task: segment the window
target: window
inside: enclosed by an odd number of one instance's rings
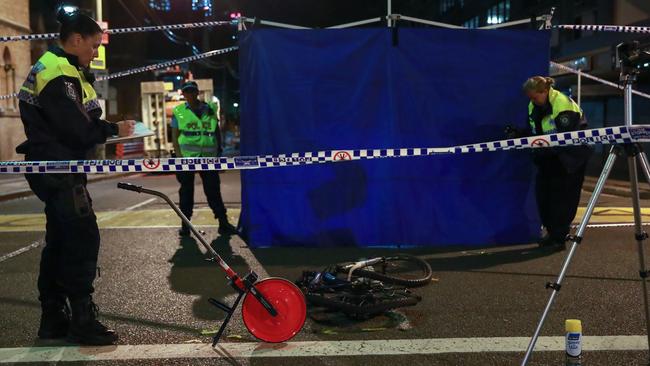
[[[163,11],[167,12],[171,10],[171,0],[149,0],[149,7],[155,10]]]
[[[486,21],[488,25],[504,23],[510,19],[510,0],[504,0],[489,8],[487,12],[487,16]]]
[[[192,0],[192,10],[195,11],[203,11],[205,16],[211,16],[212,14],[212,1],[210,0]]]
[[[463,27],[468,28],[478,28],[480,24],[480,17],[478,16],[476,16],[468,20],[463,23]]]
[[[462,8],[463,6],[464,8],[464,0],[440,0],[440,12],[441,14],[445,13],[452,8],[457,5]]]
[[[15,68],[9,48],[5,46],[2,57],[3,61],[3,67],[2,69],[4,73],[0,85],[5,84],[0,90],[0,94],[6,95],[16,93],[16,81]],[[17,99],[15,98],[5,99],[4,107],[10,110],[17,110]]]

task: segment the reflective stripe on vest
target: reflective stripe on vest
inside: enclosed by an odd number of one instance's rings
[[[83,74],[75,66],[71,65],[65,57],[60,57],[49,51],[47,51],[35,64],[32,68],[27,78],[23,84],[18,95],[19,99],[36,106],[40,106],[38,98],[40,94],[49,82],[60,76],[66,76],[72,78],[77,79],[82,88],[83,96],[80,101],[87,112],[100,107],[95,90],[92,86],[85,78]]]
[[[212,112],[211,114],[203,113],[200,118],[188,107],[187,102],[177,106],[173,109],[173,113],[178,123],[178,128],[180,132],[178,139],[179,147],[183,157],[213,157],[218,155],[218,119],[217,115],[218,111],[217,107],[212,103],[207,103],[208,107]]]
[[[543,132],[539,133],[536,130],[535,122],[532,118],[532,113],[535,105],[530,101],[528,108],[529,124],[534,135],[556,133],[558,132],[555,120],[558,114],[562,112],[569,111],[577,112],[582,116],[582,111],[578,105],[570,98],[558,91],[550,87],[549,92],[549,102],[552,108],[552,114],[544,117],[541,122]]]

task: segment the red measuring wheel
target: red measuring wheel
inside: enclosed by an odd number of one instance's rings
[[[303,327],[306,317],[306,303],[302,291],[290,281],[280,278],[267,278],[254,283],[255,287],[274,308],[277,312],[277,316],[272,316],[255,297],[248,292],[245,296],[242,307],[242,317],[245,325],[251,334],[262,341],[273,343],[285,342],[295,336]]]

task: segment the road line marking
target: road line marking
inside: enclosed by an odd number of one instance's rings
[[[42,245],[42,240],[39,240],[25,247],[19,249],[13,252],[7,254],[0,257],[0,263],[11,258],[28,251],[32,249],[36,248]]]
[[[109,361],[143,359],[180,359],[219,358],[237,359],[260,358],[362,356],[367,355],[381,356],[394,355],[422,355],[452,353],[507,352],[523,353],[529,341],[529,337],[502,337],[494,338],[405,339],[350,341],[308,341],[273,344],[263,343],[221,343],[215,348],[208,344],[125,345],[93,347],[68,346],[64,347],[44,347],[0,348],[0,363],[52,362]],[[583,351],[644,351],[648,349],[647,336],[583,336]],[[565,337],[539,337],[537,344],[536,351],[565,351]]]

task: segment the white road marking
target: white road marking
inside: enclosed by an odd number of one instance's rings
[[[63,347],[46,347],[0,348],[0,363],[55,362],[96,361],[109,361],[143,359],[176,359],[227,358],[231,359],[309,357],[416,355],[451,353],[510,352],[523,353],[529,341],[529,337],[503,337],[495,338],[407,339],[346,341],[313,341],[291,342],[277,344],[259,343],[221,343],[214,348],[209,344],[120,345],[116,346],[86,347],[73,346]],[[643,351],[648,349],[647,335],[636,336],[583,336],[583,351]],[[539,337],[535,351],[565,351],[565,337]]]
[[[11,258],[35,248],[36,248],[42,245],[42,240],[39,240],[25,247],[19,249],[13,252],[7,254],[0,257],[0,263]]]

